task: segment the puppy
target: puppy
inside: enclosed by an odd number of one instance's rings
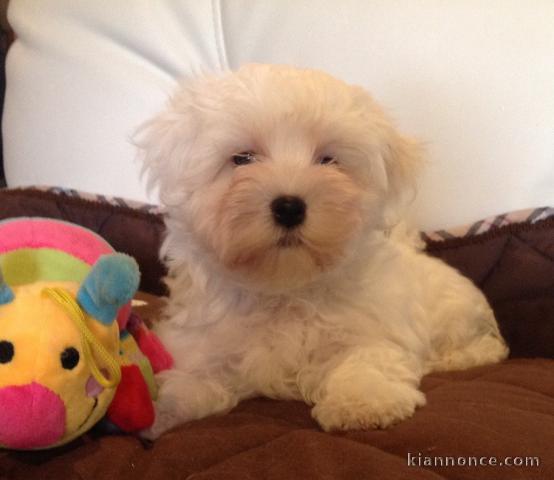
[[[179,424],[232,409],[240,400],[255,396],[302,400],[312,406],[312,415],[324,430],[386,428],[413,415],[416,408],[425,405],[425,396],[418,388],[422,376],[431,371],[467,368],[504,359],[508,353],[489,305],[479,290],[458,272],[389,232],[413,196],[415,177],[421,162],[418,144],[399,135],[382,111],[362,88],[351,86],[319,71],[271,65],[247,65],[236,72],[194,79],[180,87],[164,112],[143,127],[139,139],[151,187],[155,186],[167,211],[167,235],[161,251],[170,271],[167,279],[170,295],[164,318],[156,330],[175,359],[175,368],[157,375],[160,389],[154,426],[143,435],[152,439]]]

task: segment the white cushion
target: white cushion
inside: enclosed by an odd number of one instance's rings
[[[429,161],[413,211],[419,227],[430,229],[452,226],[505,211],[554,204],[554,4],[549,0],[526,2],[515,0],[394,0],[301,0],[297,1],[213,0],[99,0],[77,2],[73,0],[18,0],[10,3],[9,18],[18,38],[10,50],[7,66],[8,84],[4,116],[5,167],[9,186],[48,184],[140,200],[157,201],[147,197],[130,137],[136,127],[162,107],[179,77],[222,68],[235,68],[246,61],[286,63],[320,68],[353,83],[365,86],[392,114],[402,131],[427,141]]]

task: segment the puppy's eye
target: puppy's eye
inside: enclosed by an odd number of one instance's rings
[[[236,154],[232,155],[231,159],[234,164],[238,166],[246,165],[251,163],[255,161],[256,158],[254,153],[252,152],[243,152]]]
[[[332,164],[336,163],[336,159],[334,156],[330,156],[326,155],[328,156],[323,156],[319,158],[318,163],[322,165],[325,165]]]

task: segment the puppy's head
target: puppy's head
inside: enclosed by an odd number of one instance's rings
[[[193,80],[182,86],[171,101],[168,109],[146,125],[139,136],[139,145],[143,148],[150,184],[158,186],[161,202],[167,206],[172,224],[184,229],[191,240],[202,246],[205,254],[249,287],[273,291],[299,287],[340,265],[358,248],[371,230],[386,228],[388,215],[410,196],[419,156],[418,146],[397,133],[379,108],[363,89],[348,85],[321,72],[280,66],[248,65],[235,72]]]

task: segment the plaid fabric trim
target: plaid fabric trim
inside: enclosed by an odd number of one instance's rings
[[[481,220],[469,225],[445,230],[429,231],[420,233],[425,242],[438,242],[455,238],[464,238],[485,233],[493,229],[511,224],[527,222],[532,224],[537,222],[554,216],[554,207],[541,207],[541,208],[521,210],[494,216]],[[163,214],[164,210],[160,206],[133,201],[117,197],[111,197],[98,194],[85,193],[72,189],[57,187],[44,187],[38,186],[33,188],[42,191],[54,193],[60,195],[78,198],[116,206],[122,206],[148,213],[157,214]]]
[[[119,197],[114,197],[96,194],[87,193],[68,188],[54,187],[32,186],[34,187],[28,187],[37,190],[80,199],[116,206],[126,207],[147,213],[158,214],[163,214],[163,208],[159,206],[126,199]]]
[[[541,208],[520,210],[490,217],[476,222],[472,224],[447,230],[440,230],[429,232],[422,232],[422,238],[427,242],[438,242],[455,238],[465,238],[481,234],[497,228],[516,223],[528,223],[532,224],[537,222],[554,216],[554,208],[550,207],[539,207]]]

